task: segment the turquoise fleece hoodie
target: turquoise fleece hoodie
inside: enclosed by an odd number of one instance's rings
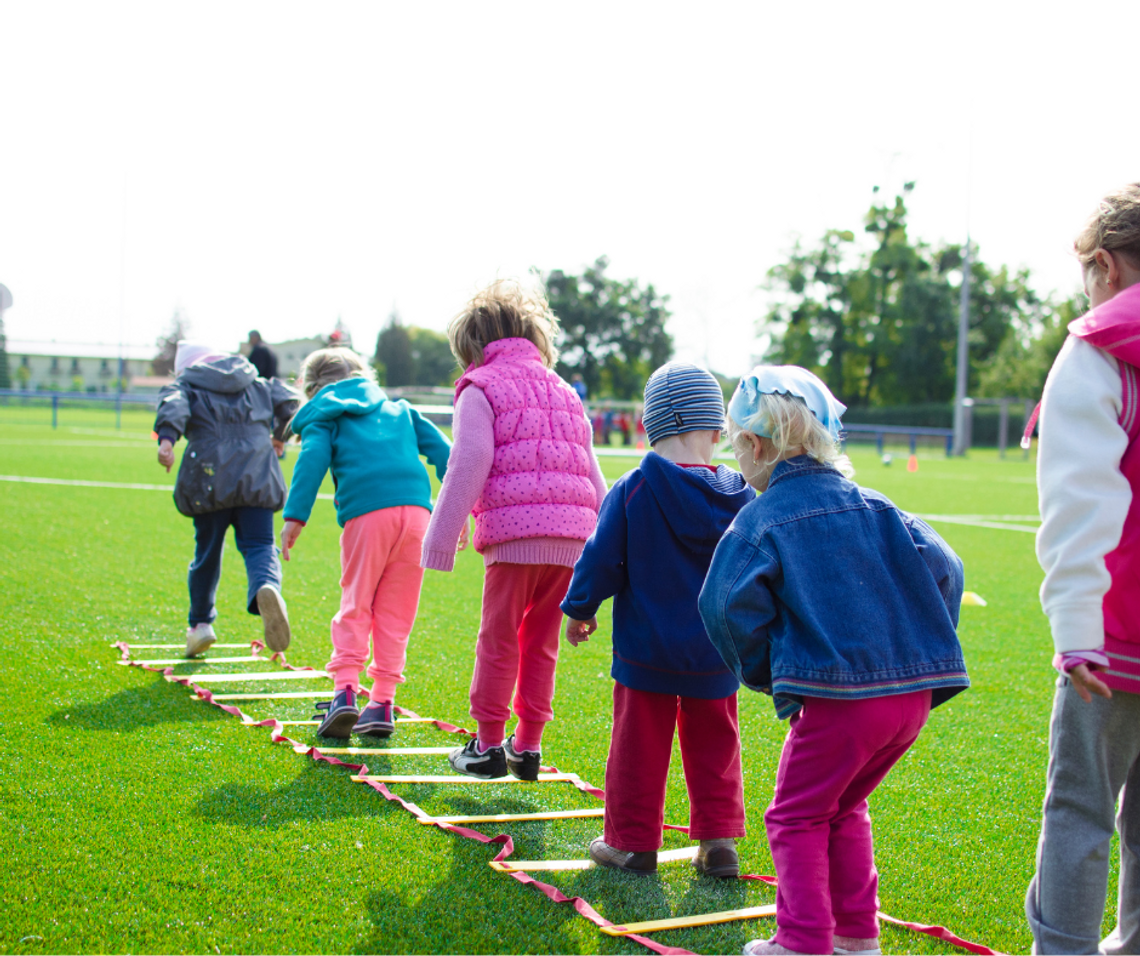
[[[355,376],[324,386],[297,412],[290,429],[301,437],[301,451],[294,468],[283,518],[303,523],[307,522],[324,476],[331,468],[336,492],[334,497],[339,525],[343,527],[349,520],[379,509],[409,505],[431,510],[431,489],[429,477],[418,456],[425,455],[441,481],[446,472],[451,443],[441,431],[402,400],[390,400],[376,383]]]

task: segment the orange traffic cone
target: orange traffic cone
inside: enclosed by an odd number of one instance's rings
[[[916,454],[911,454],[908,460],[907,467],[908,472],[914,473],[918,471],[918,460]]]
[[[637,451],[645,451],[645,445],[644,441],[639,439],[636,443],[635,447]]]

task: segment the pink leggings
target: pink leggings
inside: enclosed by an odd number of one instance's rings
[[[917,738],[929,715],[932,692],[928,690],[854,701],[806,697],[801,711],[792,717],[779,764],[775,795],[764,817],[778,881],[776,942],[799,953],[831,953],[833,934],[865,939],[878,937],[878,877],[874,865],[872,830],[867,798]]]
[[[372,640],[372,660],[366,671],[372,682],[370,701],[393,701],[396,686],[404,681],[407,642],[416,617],[423,575],[420,565],[422,545],[431,513],[419,506],[400,506],[377,510],[348,520],[341,535],[342,595],[340,609],[330,624],[333,652],[327,671],[333,677],[336,690],[360,689],[359,675],[368,659],[370,633]]]
[[[482,619],[477,640],[474,671],[470,688],[471,714],[477,722],[479,743],[486,747],[499,744],[503,739],[514,693],[513,707],[519,721],[515,732],[517,749],[539,750],[543,728],[553,717],[552,703],[562,615],[559,605],[566,596],[573,570],[564,566],[496,563],[485,568]]]

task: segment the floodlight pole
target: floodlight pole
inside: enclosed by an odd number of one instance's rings
[[[970,240],[968,234],[963,259],[957,351],[957,364],[953,432],[953,455],[965,455],[967,448],[966,412],[968,372],[969,299],[970,289]]]

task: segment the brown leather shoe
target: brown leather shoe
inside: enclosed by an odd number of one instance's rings
[[[603,837],[596,837],[589,846],[589,856],[598,865],[617,869],[634,875],[645,876],[654,874],[657,869],[657,851],[636,852],[619,850],[606,844]]]
[[[697,855],[692,862],[693,867],[702,875],[720,878],[735,878],[739,876],[739,860],[734,838],[723,838],[722,839],[702,840]]]

